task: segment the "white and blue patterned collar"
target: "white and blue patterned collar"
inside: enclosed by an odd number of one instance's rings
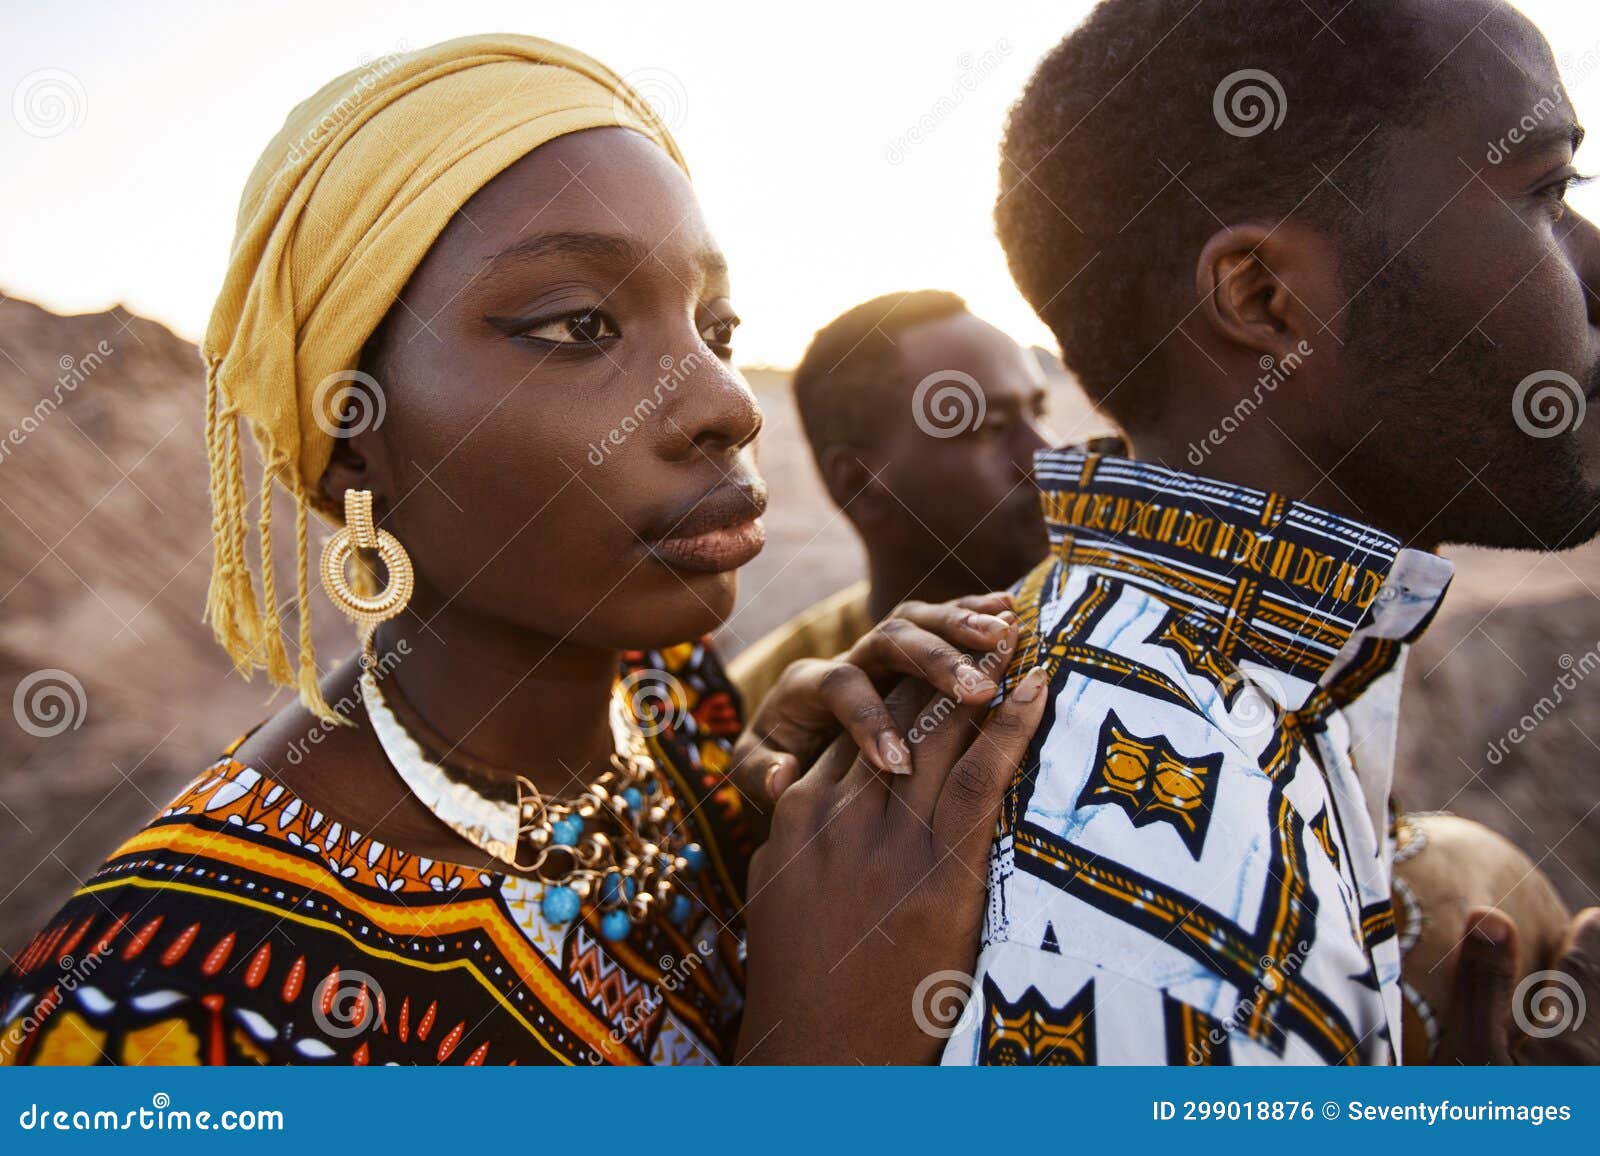
[[[1296,710],[1333,669],[1348,670],[1350,654],[1370,639],[1412,642],[1429,624],[1452,578],[1453,564],[1436,554],[1403,547],[1395,536],[1359,521],[1277,494],[1127,458],[1120,439],[1098,439],[1085,444],[1039,452],[1035,471],[1054,553],[1072,566],[1086,566],[1139,587],[1184,610],[1224,656],[1243,665],[1271,671],[1291,682],[1289,708]]]

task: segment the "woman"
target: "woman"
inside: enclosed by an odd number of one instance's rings
[[[491,36],[448,42],[339,78],[294,111],[246,186],[230,268],[204,342],[215,558],[207,615],[241,672],[261,667],[300,698],[236,744],[100,870],[24,951],[0,988],[8,1058],[17,1062],[679,1063],[755,1059],[927,1058],[929,1040],[904,1031],[917,977],[970,959],[982,897],[982,855],[1003,785],[1038,717],[1037,678],[1009,698],[974,741],[970,722],[996,687],[948,644],[1003,654],[1015,632],[996,600],[909,610],[840,663],[796,672],[747,742],[748,787],[778,794],[845,718],[850,732],[784,795],[772,846],[829,846],[794,869],[769,853],[754,876],[748,995],[740,883],[755,841],[749,811],[728,772],[738,706],[702,638],[732,611],[736,569],[761,549],[765,490],[749,459],[761,415],[729,360],[736,325],[724,262],[704,225],[671,136],[617,76],[579,53],[529,37]],[[309,512],[341,524],[319,566],[327,596],[357,624],[362,652],[319,676],[309,637]],[[962,704],[928,742],[908,749],[872,685],[895,671],[920,674]],[[275,482],[296,498],[298,658],[284,644],[270,515]],[[839,963],[870,916],[903,957],[863,981]],[[257,500],[262,563],[253,580],[239,421],[250,428],[265,465]],[[878,1005],[900,1009],[894,1032],[873,1020]]]

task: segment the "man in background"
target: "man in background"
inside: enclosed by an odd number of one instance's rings
[[[1048,444],[1038,425],[1045,409],[1045,377],[1035,357],[998,329],[971,314],[962,298],[946,291],[922,290],[882,295],[847,310],[816,333],[793,377],[794,395],[815,462],[830,496],[854,526],[867,553],[869,578],[818,602],[744,651],[729,667],[751,714],[790,662],[842,653],[903,600],[938,602],[1007,587],[1045,555],[1048,546],[1037,490],[1031,480],[1034,453]]]

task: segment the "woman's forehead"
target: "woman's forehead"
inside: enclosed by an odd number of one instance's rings
[[[571,134],[537,148],[495,177],[464,205],[439,242],[461,250],[460,258],[476,264],[497,263],[508,256],[558,248],[573,253],[587,247],[597,256],[652,257],[671,264],[699,264],[716,249],[687,176],[660,147],[639,133],[623,128],[602,128]]]

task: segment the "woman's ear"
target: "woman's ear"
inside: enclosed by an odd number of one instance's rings
[[[1196,269],[1197,313],[1221,340],[1252,352],[1280,358],[1303,341],[1312,341],[1322,326],[1306,306],[1303,295],[1293,284],[1324,275],[1321,256],[1310,232],[1282,222],[1276,225],[1250,224],[1225,227],[1212,235],[1201,250]]]
[[[320,487],[325,498],[334,505],[343,508],[345,491],[353,489],[372,489],[367,460],[357,443],[361,439],[357,437],[335,437],[331,458],[321,477]]]
[[[317,390],[323,408],[317,417],[318,423],[335,434],[332,454],[319,483],[324,498],[342,509],[346,490],[363,489],[374,492],[374,510],[383,511],[385,500],[398,493],[381,427],[388,409],[384,385],[393,369],[388,353],[392,347],[389,334],[397,306],[390,311],[369,336],[360,353],[356,369],[331,375]]]
[[[323,385],[334,384],[333,390],[318,389],[324,409],[318,416],[318,424],[334,431],[333,451],[319,483],[325,499],[342,508],[346,489],[373,490],[376,509],[382,509],[384,499],[392,494],[392,478],[386,468],[387,456],[379,429],[388,409],[380,376],[387,318],[369,338],[359,358],[358,369],[330,377]]]
[[[376,507],[382,509],[383,499],[391,495],[392,478],[385,466],[387,460],[382,435],[377,424],[384,412],[381,387],[376,380],[369,377],[350,381],[332,403],[333,421],[337,423],[330,460],[321,477],[321,489],[326,498],[336,505],[342,506],[346,489],[365,489],[374,492]]]

